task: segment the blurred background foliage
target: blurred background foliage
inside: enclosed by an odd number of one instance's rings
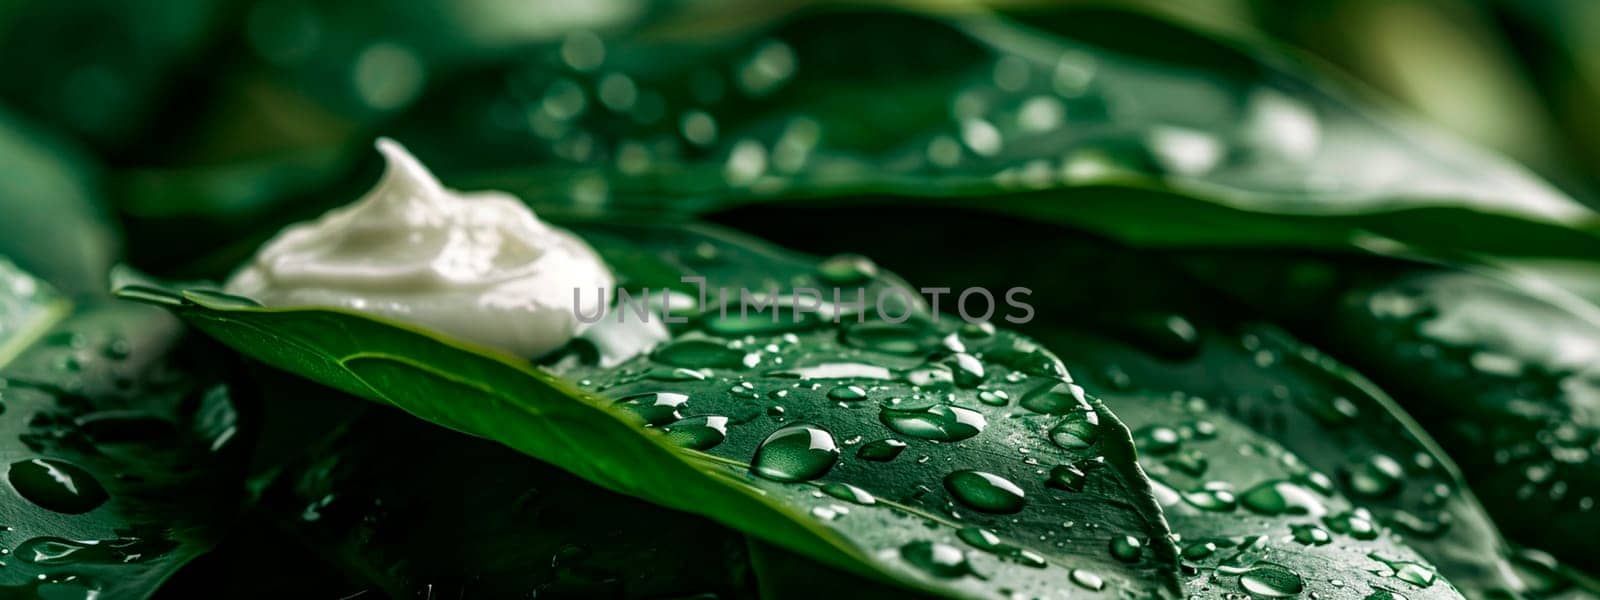
[[[182,209],[184,185],[243,204],[315,187],[349,167],[371,137],[417,121],[436,128],[475,126],[473,121],[441,110],[430,99],[467,89],[487,72],[540,94],[527,57],[550,56],[578,73],[598,68],[607,50],[601,39],[682,39],[708,42],[806,7],[803,2],[597,0],[582,2],[522,2],[515,0],[312,2],[308,0],[86,0],[68,3],[10,0],[0,3],[0,52],[8,58],[7,74],[0,81],[0,101],[18,127],[55,130],[64,164],[93,171],[95,161],[109,169],[99,186],[130,214],[175,208],[149,206],[151,190]],[[1520,161],[1593,206],[1600,172],[1600,46],[1590,35],[1600,23],[1600,6],[1585,0],[1313,0],[1302,2],[1207,0],[1180,3],[1134,0],[1120,3],[1200,27],[1279,42],[1326,61],[1422,116]],[[615,79],[590,102],[630,100],[643,121],[661,100]],[[467,148],[450,148],[446,167],[497,161]],[[1056,9],[1054,3],[1000,2],[993,7],[1020,14]],[[976,7],[963,1],[911,2],[923,10],[958,12]],[[689,82],[695,94],[716,94],[716,82]],[[536,136],[551,123],[532,122]],[[477,122],[518,116],[484,115]],[[5,146],[8,157],[25,151]]]

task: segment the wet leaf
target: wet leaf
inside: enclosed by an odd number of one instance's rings
[[[866,305],[840,324],[784,318],[780,333],[761,327],[749,335],[712,336],[707,331],[744,331],[773,313],[752,317],[702,315],[666,344],[614,367],[601,367],[576,348],[537,367],[519,359],[351,313],[313,309],[264,309],[220,298],[215,292],[163,290],[125,281],[120,294],[166,305],[200,329],[249,356],[350,392],[399,407],[429,421],[499,441],[611,489],[711,518],[831,565],[910,586],[960,596],[993,595],[998,587],[1036,595],[1068,585],[1160,595],[1175,583],[1174,554],[1146,482],[1133,464],[1132,441],[1115,416],[1081,393],[1051,353],[1010,332],[962,328],[948,320],[936,321],[915,301],[892,300],[910,293],[894,277],[880,276],[862,281]],[[717,286],[753,289],[803,287],[821,275],[815,261],[702,227],[585,225],[577,230],[599,248],[628,243]],[[724,417],[725,438],[692,450],[667,447],[677,428],[706,427],[710,421],[679,422],[701,416]],[[1051,488],[1044,465],[1096,462],[1080,491]],[[978,397],[981,393],[1058,394],[1048,411],[991,406]],[[1048,433],[1063,418],[1093,419],[1096,435],[1086,443],[1062,447]],[[959,353],[985,356],[983,390],[956,376],[948,359]],[[891,461],[859,457],[858,446],[891,437],[909,446]],[[1150,548],[1133,561],[1115,559],[1105,551],[1112,540],[1131,536]],[[871,397],[854,401],[829,398],[833,386],[859,383]]]
[[[220,368],[178,345],[180,322],[161,311],[126,303],[84,302],[74,311],[46,285],[0,260],[0,435],[5,485],[0,487],[0,528],[7,550],[0,559],[0,595],[7,597],[145,597],[181,566],[214,545],[234,514],[244,465],[233,441],[239,428],[228,389],[211,376],[196,376],[190,372],[221,373]]]

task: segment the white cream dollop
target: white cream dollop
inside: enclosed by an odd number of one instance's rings
[[[386,159],[386,170],[378,184],[355,203],[332,210],[316,220],[291,225],[265,244],[254,258],[225,284],[227,292],[252,298],[267,306],[333,306],[379,315],[527,357],[537,357],[563,345],[585,328],[577,313],[580,296],[585,314],[595,314],[616,281],[598,254],[575,234],[540,221],[528,207],[510,194],[492,191],[463,193],[446,188],[422,165],[394,140],[380,139],[376,146]]]

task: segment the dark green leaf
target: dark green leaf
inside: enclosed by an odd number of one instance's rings
[[[392,404],[429,421],[498,441],[605,487],[711,518],[839,568],[957,596],[992,596],[1001,587],[1029,595],[1076,585],[1148,595],[1172,589],[1176,578],[1173,549],[1146,482],[1133,464],[1132,441],[1114,415],[1079,398],[1056,358],[1027,340],[1004,331],[959,333],[951,318],[934,323],[916,302],[893,309],[893,314],[918,313],[905,326],[806,323],[729,340],[706,336],[705,331],[736,332],[758,325],[772,313],[750,319],[704,317],[673,344],[611,368],[590,365],[578,347],[541,369],[521,359],[453,342],[389,322],[334,310],[260,308],[204,290],[166,291],[123,285],[123,293],[166,304],[198,328],[254,358],[368,398]],[[701,227],[583,226],[583,235],[600,248],[626,243],[721,287],[820,286],[817,262]],[[1046,487],[1047,465],[1103,461],[1080,493]],[[1063,418],[1099,418],[1095,438],[1069,448],[1053,445],[1046,433]],[[981,397],[1002,392],[1014,398],[1050,392],[1051,414],[990,406]],[[983,391],[950,367],[957,345],[984,356]],[[1112,538],[1135,536],[1151,548],[1134,561],[1118,561],[1106,550]],[[891,460],[860,458],[861,447],[892,436],[908,446]],[[892,276],[868,277],[866,300],[906,293]],[[861,386],[862,401],[830,395],[833,387]],[[838,363],[860,363],[846,379],[827,378]],[[727,417],[716,425],[678,418]],[[671,449],[673,439],[699,450]],[[1061,527],[1069,520],[1081,528],[1076,534]],[[666,435],[637,426],[644,419]]]
[[[722,218],[815,250],[860,249],[918,280],[936,280],[949,287],[1030,288],[1036,319],[1019,327],[1058,352],[1072,372],[1090,374],[1081,382],[1136,428],[1164,424],[1176,432],[1194,429],[1190,420],[1233,421],[1252,430],[1231,435],[1256,439],[1298,457],[1293,463],[1256,465],[1259,453],[1237,454],[1238,445],[1196,441],[1212,450],[1192,456],[1181,444],[1159,455],[1143,450],[1146,469],[1156,480],[1178,479],[1177,489],[1190,493],[1215,475],[1238,495],[1276,472],[1322,473],[1332,487],[1318,498],[1370,509],[1378,526],[1390,528],[1470,598],[1537,588],[1517,577],[1512,565],[1518,562],[1461,479],[1450,459],[1397,405],[1374,386],[1324,354],[1291,339],[1154,254],[1127,249],[1073,231],[965,212],[922,213],[918,226],[889,233],[874,225],[896,212],[859,206],[845,219],[834,211],[785,212],[782,225],[775,225],[771,210],[744,210]],[[1404,481],[1380,493],[1360,493],[1349,476],[1380,456],[1392,459],[1406,472]],[[973,240],[985,240],[944,261],[927,261],[924,251],[944,242],[943,232],[957,228]],[[1167,510],[1176,532],[1188,538],[1210,526]],[[1250,523],[1262,523],[1262,518],[1241,507],[1223,517],[1251,514]],[[1275,289],[1264,298],[1288,298],[1290,289]],[[1363,573],[1374,564],[1359,559],[1352,572]],[[1302,548],[1308,557],[1339,548]],[[1165,400],[1171,396],[1187,400],[1173,409]],[[805,235],[826,226],[827,239]],[[1338,579],[1352,585],[1360,578],[1347,574]],[[1288,286],[1305,278],[1280,277]]]
[[[1164,246],[1204,244],[1345,247],[1372,232],[1411,243],[1507,254],[1590,256],[1600,253],[1596,214],[1507,162],[1392,117],[1278,51],[1196,34],[1144,17],[1104,10],[1064,10],[1024,25],[981,14],[945,19],[884,12],[814,12],[717,45],[624,41],[608,46],[606,71],[568,73],[539,58],[508,77],[499,74],[460,82],[418,110],[460,116],[459,120],[417,119],[399,137],[439,164],[504,164],[503,171],[449,179],[455,185],[505,189],[552,204],[643,206],[693,210],[735,202],[799,198],[822,202],[863,195],[965,204],[1088,227],[1131,242]],[[625,103],[607,94],[626,76]]]
[[[157,310],[125,303],[85,305],[74,312],[45,286],[0,260],[0,405],[0,452],[6,485],[0,488],[0,533],[8,550],[0,561],[0,595],[7,598],[104,597],[137,598],[151,594],[169,574],[216,543],[234,511],[243,464],[235,448],[236,417],[227,388],[210,379],[190,375],[200,358],[174,349],[181,330],[179,321]]]

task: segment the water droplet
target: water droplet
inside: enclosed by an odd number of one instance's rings
[[[1325,517],[1322,522],[1331,530],[1336,533],[1344,534],[1359,540],[1369,540],[1374,539],[1380,534],[1370,514],[1362,508]]]
[[[650,369],[646,374],[645,377],[653,380],[675,382],[704,380],[707,376],[698,371],[684,368],[670,368],[659,367]]]
[[[1105,585],[1103,579],[1096,573],[1081,568],[1079,569],[1073,569],[1070,575],[1071,580],[1077,585],[1085,589],[1093,591],[1099,591],[1103,589]]]
[[[1066,381],[1059,381],[1038,387],[1025,394],[1019,404],[1024,408],[1034,412],[1043,414],[1060,415],[1076,412],[1092,412],[1092,407],[1087,403],[1084,391],[1079,385]]]
[[[1177,431],[1170,427],[1155,425],[1149,425],[1139,429],[1134,436],[1137,448],[1142,452],[1152,455],[1161,455],[1170,453],[1178,449],[1182,442],[1181,437]]]
[[[861,488],[846,483],[830,482],[820,487],[823,492],[835,498],[852,502],[862,505],[871,505],[876,504],[877,500],[872,494]]]
[[[773,377],[797,379],[859,379],[888,380],[893,378],[893,373],[887,368],[881,366],[859,363],[835,362],[770,372],[766,374]]]
[[[1005,550],[1008,546],[1002,542],[1000,538],[991,531],[977,527],[965,527],[957,531],[958,538],[977,549],[992,553],[997,553]]]
[[[1138,538],[1131,536],[1120,536],[1112,538],[1109,545],[1109,549],[1112,556],[1118,560],[1125,562],[1135,562],[1140,558],[1143,552],[1143,544]]]
[[[669,442],[681,447],[697,450],[706,450],[716,446],[726,439],[729,419],[723,416],[708,415],[682,419],[664,427],[662,431]]]
[[[1367,497],[1377,497],[1386,496],[1396,491],[1399,487],[1404,474],[1403,467],[1394,459],[1382,454],[1375,454],[1348,469],[1347,480],[1353,493]]]
[[[1008,393],[1002,390],[983,390],[978,393],[979,401],[990,406],[1006,406],[1009,402],[1010,397]]]
[[[647,425],[656,426],[682,419],[680,411],[688,401],[687,395],[669,392],[649,392],[626,396],[618,400],[613,406],[637,417]]]
[[[964,388],[974,388],[983,383],[985,376],[985,371],[981,362],[971,354],[957,353],[950,357],[949,363],[952,369],[954,382],[957,386]]]
[[[833,400],[846,402],[864,400],[867,396],[866,391],[861,387],[853,385],[843,385],[831,389],[827,394],[828,398]]]
[[[906,544],[900,548],[900,553],[902,558],[930,575],[940,578],[955,578],[970,574],[972,571],[964,553],[958,548],[944,543],[924,541],[919,541]]]
[[[1437,573],[1433,567],[1420,563],[1396,558],[1392,558],[1379,553],[1372,553],[1367,556],[1383,564],[1391,569],[1395,578],[1420,588],[1429,587],[1437,577]]]
[[[1290,526],[1293,538],[1297,542],[1303,545],[1314,546],[1326,545],[1332,541],[1331,533],[1315,525],[1309,524],[1294,524]]]
[[[880,420],[888,427],[898,433],[922,439],[946,442],[958,441],[970,438],[981,432],[987,425],[987,420],[980,412],[961,407],[941,404],[922,409],[901,409],[885,407],[880,411]]]
[[[1326,513],[1326,509],[1313,493],[1291,482],[1282,480],[1271,480],[1256,485],[1238,497],[1244,507],[1259,514],[1268,515],[1306,515],[1318,517]]]
[[[1200,338],[1197,329],[1191,322],[1179,315],[1146,315],[1131,317],[1123,328],[1133,344],[1154,355],[1171,360],[1182,360],[1192,358],[1200,352]]]
[[[1366,596],[1364,600],[1407,600],[1406,597],[1394,591],[1385,589],[1379,589]]]
[[[1052,468],[1046,482],[1048,486],[1073,492],[1082,492],[1085,488],[1088,477],[1085,469],[1078,464],[1071,465],[1058,465]]]
[[[1281,565],[1259,561],[1239,575],[1240,585],[1252,594],[1263,597],[1289,597],[1297,595],[1303,591],[1304,583],[1298,574]]]
[[[1070,413],[1048,431],[1050,439],[1057,446],[1067,450],[1079,451],[1087,449],[1093,445],[1099,438],[1099,418],[1097,413],[1086,405],[1084,410]]]
[[[770,435],[758,446],[750,470],[760,476],[777,481],[787,482],[811,480],[821,476],[831,469],[838,460],[840,451],[832,435],[821,427],[806,423],[795,423],[779,429]]]
[[[1009,480],[994,474],[972,470],[960,470],[952,473],[944,478],[944,485],[954,498],[973,509],[990,513],[1008,514],[1019,512],[1025,504],[1025,495],[1022,489]]]
[[[1237,499],[1231,491],[1218,489],[1204,489],[1185,493],[1181,496],[1184,501],[1190,505],[1203,510],[1220,512],[1233,511],[1238,505]]]
[[[878,266],[867,257],[854,254],[840,254],[827,259],[820,263],[817,268],[819,276],[827,282],[840,285],[857,284],[878,277]]]
[[[91,474],[76,465],[55,459],[31,459],[14,462],[10,466],[8,476],[10,484],[21,496],[43,508],[64,514],[81,514],[97,508],[109,499],[107,492]]]
[[[17,546],[14,554],[21,561],[33,564],[46,565],[80,564],[87,563],[122,564],[141,562],[158,558],[176,545],[169,541],[157,539],[119,538],[100,540],[73,540],[57,537],[41,537],[28,540]]]
[[[863,445],[857,452],[858,457],[867,460],[877,462],[888,462],[894,460],[907,448],[907,444],[900,440],[889,438],[872,441]]]
[[[871,321],[848,326],[843,333],[843,341],[852,347],[899,355],[918,355],[927,353],[940,345],[940,338],[923,323],[908,321],[901,323],[893,323],[878,321]]]
[[[686,339],[669,343],[653,352],[652,359],[671,366],[693,369],[708,368],[743,368],[746,352],[728,346],[720,342],[707,339]]]

